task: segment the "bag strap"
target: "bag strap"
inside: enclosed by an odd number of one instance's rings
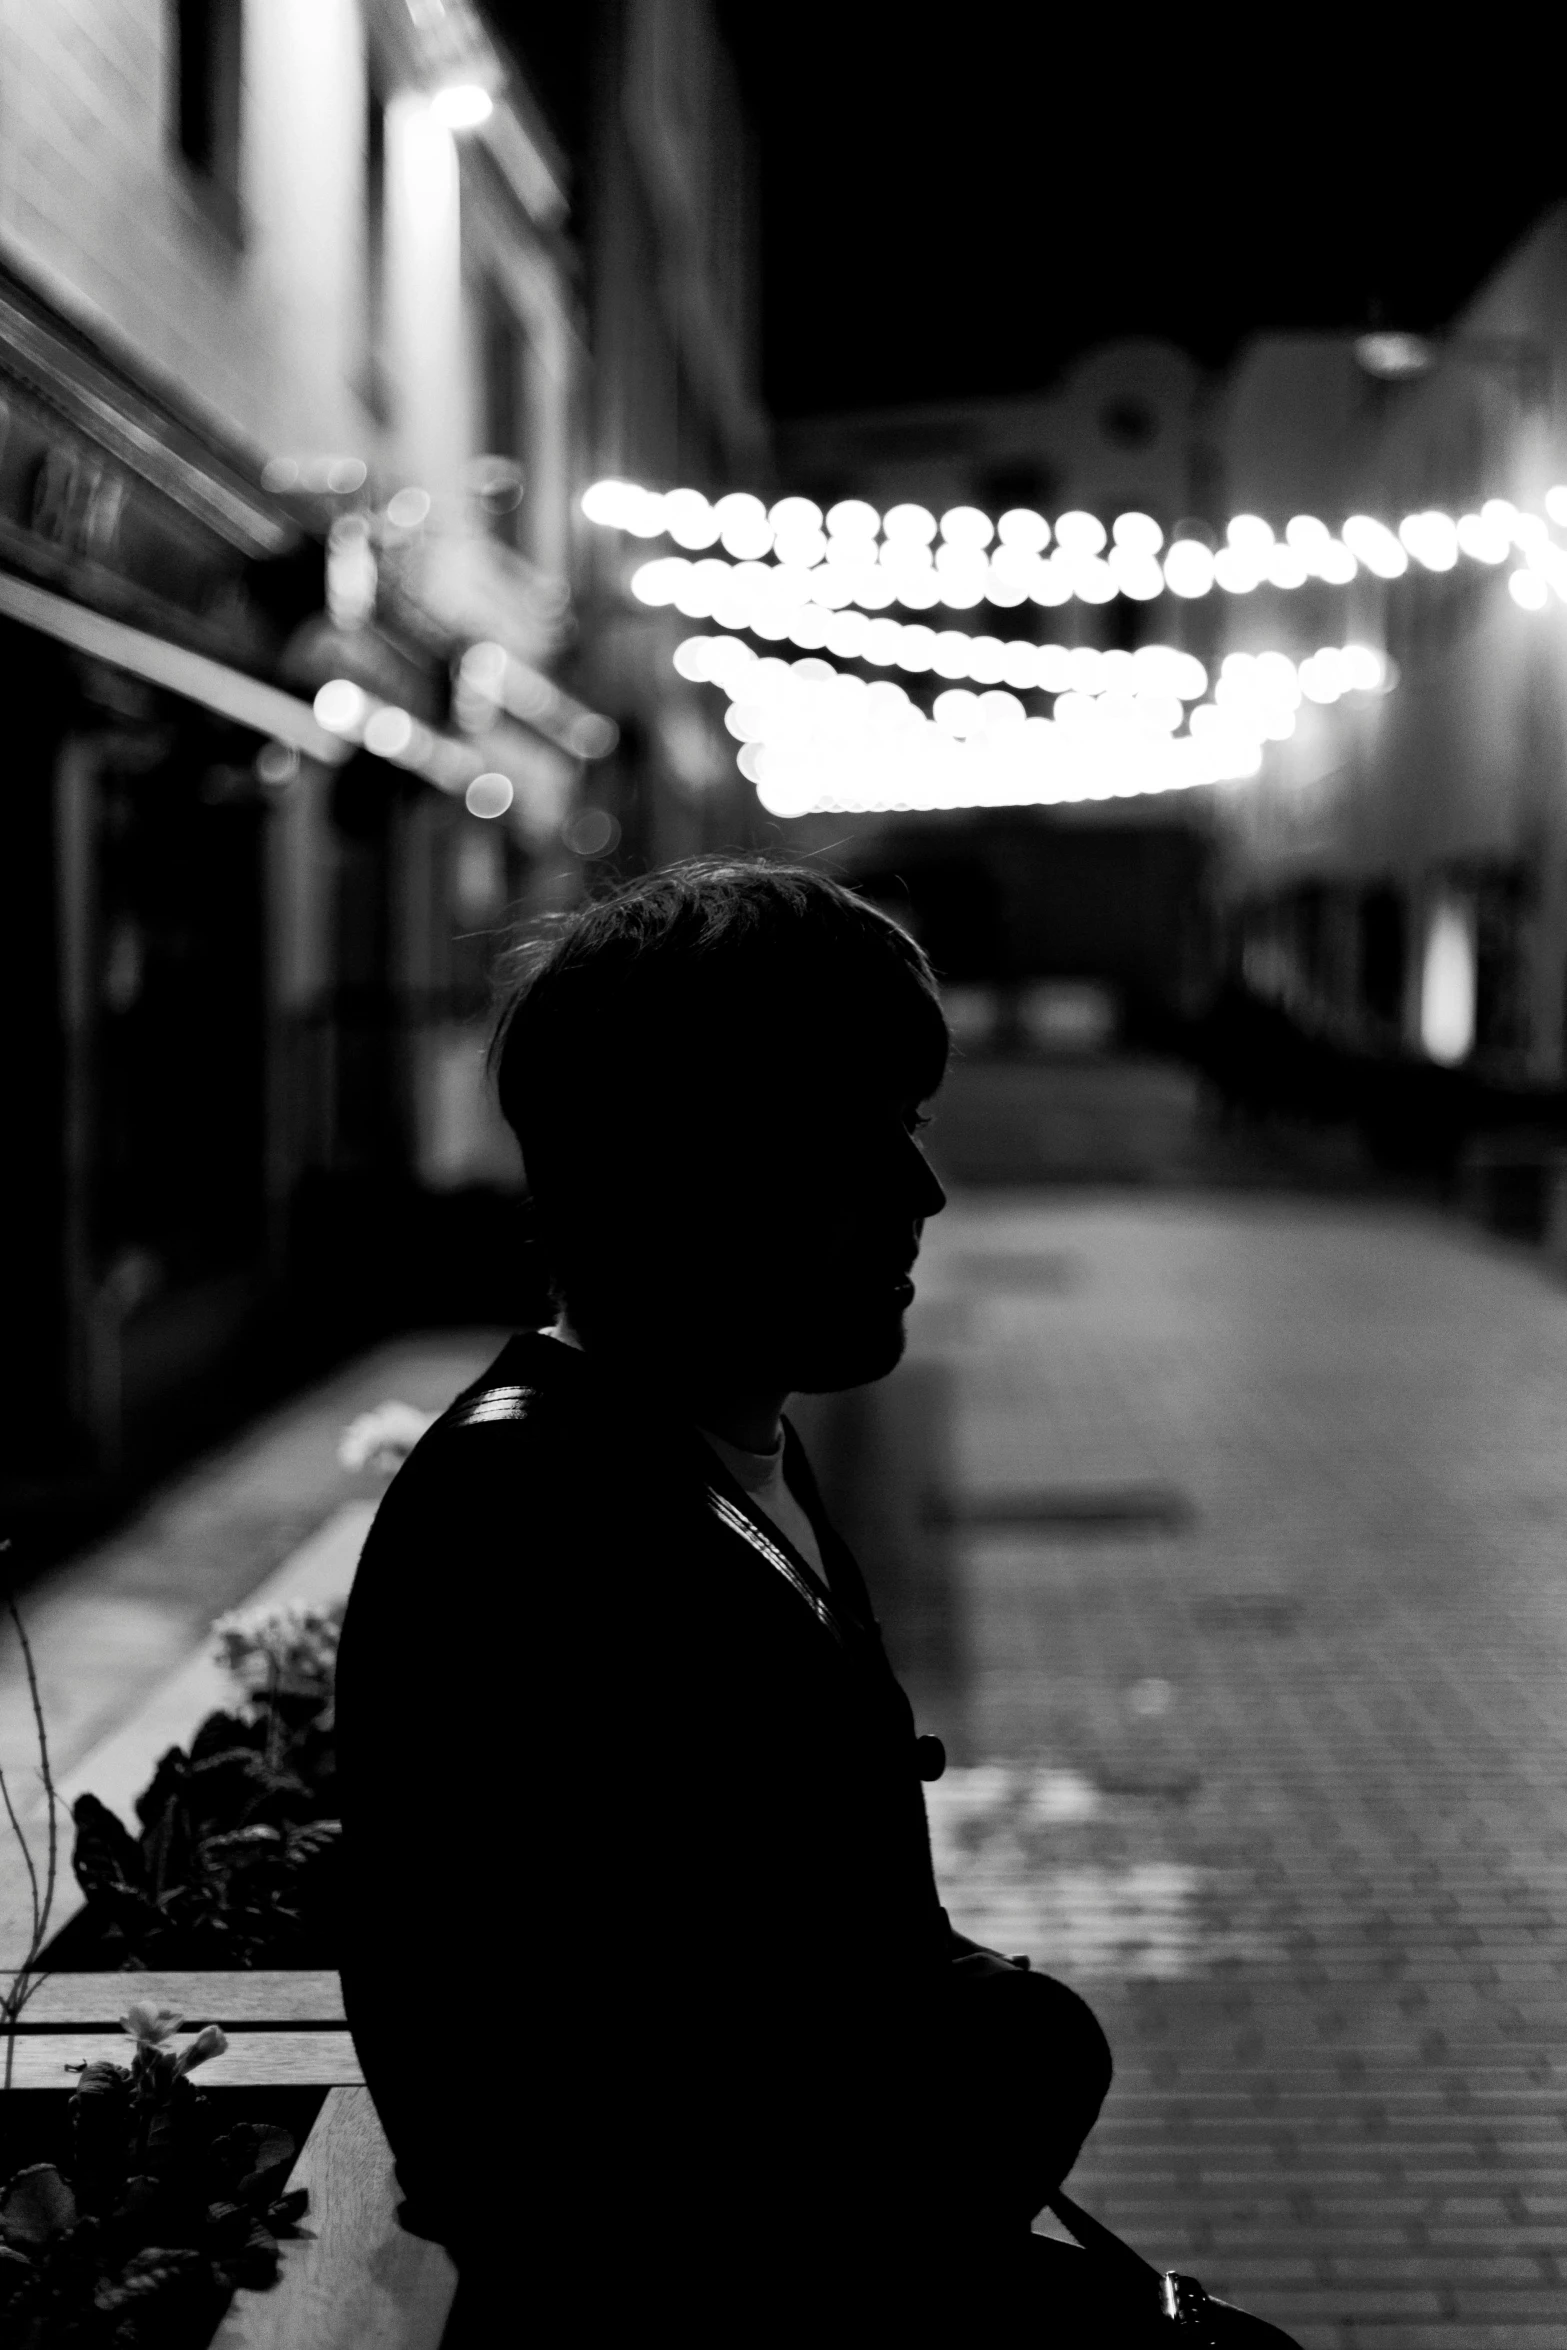
[[[1162,2283],[1163,2274],[1106,2226],[1078,2205],[1062,2191],[1058,2189],[1045,2200],[1045,2206],[1067,2229],[1082,2249],[1096,2255],[1131,2281],[1150,2284]]]
[[[1198,2279],[1175,2272],[1161,2272],[1112,2231],[1058,2189],[1045,2201],[1045,2207],[1060,2221],[1085,2252],[1097,2256],[1127,2284],[1157,2291],[1159,2314],[1191,2336],[1209,2339],[1209,2315],[1215,2306]]]

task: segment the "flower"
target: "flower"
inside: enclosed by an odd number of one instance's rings
[[[155,2009],[149,2003],[135,2002],[120,2020],[120,2028],[144,2046],[155,2047],[167,2040],[179,2029],[182,2019],[180,2012],[166,2008]]]
[[[388,1473],[398,1468],[439,1415],[393,1399],[352,1420],[339,1442],[339,1463],[350,1472],[367,1468]]]
[[[186,2074],[203,2063],[226,2052],[228,2045],[226,2034],[216,2025],[207,2025],[201,2029],[194,2040],[177,2054],[174,2069],[177,2077]]]
[[[233,1611],[213,1622],[217,1660],[251,1692],[315,1698],[323,1703],[332,1695],[339,1638],[347,1601],[339,1600],[323,1605],[295,1601],[280,1607]]]

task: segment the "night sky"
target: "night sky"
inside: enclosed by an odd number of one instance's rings
[[[794,0],[785,8],[734,0],[720,10],[761,145],[764,207],[765,388],[776,414],[1041,388],[1070,356],[1112,335],[1159,333],[1217,364],[1254,328],[1437,324],[1451,314],[1548,202],[1567,191],[1555,68],[1520,55],[1514,18],[1506,56],[1486,54],[1481,17],[1454,18],[1401,10],[1402,39],[1380,30],[1377,9],[1146,12],[1100,2],[1073,12],[974,3],[929,13],[844,0]]]
[[[1072,356],[1112,335],[1165,335],[1219,365],[1250,331],[1269,328],[1433,327],[1447,319],[1549,202],[1567,194],[1567,112],[1545,19],[1376,7],[1155,11],[1099,0],[1069,10],[972,0],[940,10],[848,0],[716,0],[759,147],[763,209],[764,392],[776,415],[1042,389]],[[582,156],[593,56],[607,0],[550,8],[535,0],[492,0],[492,10],[569,149]]]

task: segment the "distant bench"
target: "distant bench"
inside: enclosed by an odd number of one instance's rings
[[[239,2289],[212,2345],[221,2350],[438,2350],[455,2293],[456,2269],[442,2247],[402,2230],[396,2215],[399,2196],[391,2156],[347,2030],[339,1978],[331,1971],[128,1972],[50,1974],[38,1983],[17,2026],[11,2078],[16,2091],[70,2093],[84,2061],[128,2062],[132,2043],[117,2025],[131,1998],[178,2010],[188,2031],[210,2021],[224,2027],[229,2049],[202,2067],[202,2087],[323,2087],[326,2097],[287,2183],[309,2189],[308,2234],[284,2243],[279,2280],[270,2290]],[[70,1803],[90,1791],[132,1823],[134,1803],[168,1746],[187,1743],[207,1713],[234,1701],[232,1682],[204,1649],[179,1669],[60,1781],[60,1873],[50,1930],[57,1933],[85,1904],[70,1868]],[[250,1607],[329,1601],[347,1593],[372,1510],[356,1502],[339,1511],[243,1604]],[[0,1961],[12,1969],[26,1956],[30,1914],[25,1867],[8,1828],[0,1845]],[[45,1817],[41,1802],[23,1814],[35,1855],[41,1854]]]

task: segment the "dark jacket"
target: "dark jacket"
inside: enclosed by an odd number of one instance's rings
[[[798,1441],[789,1433],[785,1475],[818,1529],[831,1591],[734,1483],[698,1434],[557,1341],[520,1337],[420,1443],[382,1502],[359,1569],[341,1642],[338,1712],[347,1888],[344,1977],[349,2020],[417,2223],[477,2262],[499,2236],[547,2270],[606,2284],[636,2276],[686,2297],[767,2238],[822,2274],[891,2230],[916,2238],[938,2203],[947,1993],[956,1944],[934,1888],[912,1712],[889,1667],[858,1567],[826,1521]]]

